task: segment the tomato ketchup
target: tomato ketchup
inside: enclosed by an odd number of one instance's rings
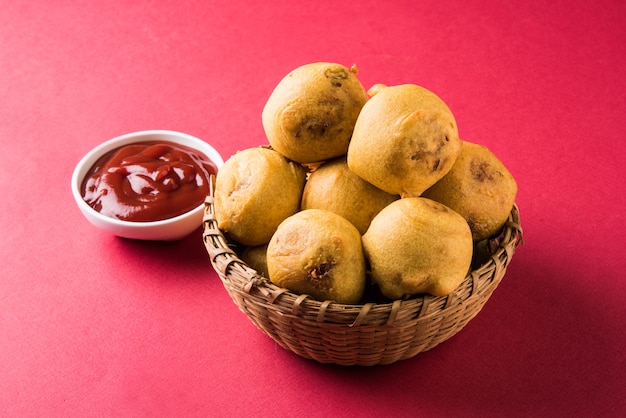
[[[205,155],[189,147],[166,141],[151,141],[132,144],[115,149],[102,156],[91,168],[85,177],[81,186],[82,197],[90,206],[104,215],[126,221],[144,222],[168,219],[182,214],[199,206],[204,200],[209,192],[209,175],[217,173],[217,166]]]

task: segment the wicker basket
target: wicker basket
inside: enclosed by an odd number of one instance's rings
[[[407,300],[397,300],[390,303],[366,303],[359,306],[317,301],[306,295],[299,295],[278,287],[249,267],[239,258],[235,250],[235,243],[230,243],[218,227],[214,214],[213,191],[206,199],[205,207],[203,240],[211,261],[225,288],[235,303],[257,327],[283,347],[303,357],[326,363],[345,365],[369,365],[388,364],[409,358],[432,348],[456,334],[479,312],[501,280],[517,246],[523,241],[518,208],[514,207],[501,234],[489,242],[490,253],[483,264],[470,273],[456,291],[446,297],[422,296]]]

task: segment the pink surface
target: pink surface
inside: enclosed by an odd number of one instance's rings
[[[625,337],[624,156],[626,2],[528,1],[514,5],[496,1],[295,2],[267,2],[83,1],[19,2],[2,0],[0,18],[0,138],[3,155],[0,170],[0,404],[3,416],[406,416],[617,416],[626,414]],[[198,232],[178,243],[152,243],[123,240],[97,231],[79,214],[68,187],[73,166],[92,147],[113,136],[144,129],[175,129],[206,139],[226,158],[237,150],[265,142],[260,111],[273,88],[286,73],[299,65],[321,60],[358,65],[363,85],[413,83],[432,89],[447,102],[455,114],[463,139],[488,145],[510,169],[520,185],[518,198],[526,244],[519,248],[505,278],[483,310],[458,336],[415,358],[384,367],[348,368],[321,365],[286,352],[255,328],[230,300],[211,266]]]

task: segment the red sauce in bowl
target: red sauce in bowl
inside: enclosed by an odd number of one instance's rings
[[[104,215],[126,221],[144,222],[168,219],[185,213],[199,206],[205,199],[209,191],[209,175],[217,173],[217,166],[207,157],[195,149],[166,141],[150,141],[132,144],[115,149],[102,156],[91,168],[82,182],[81,191],[84,200],[93,208]]]

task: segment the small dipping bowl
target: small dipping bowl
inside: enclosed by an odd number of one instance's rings
[[[102,214],[90,206],[83,198],[81,191],[82,182],[98,159],[108,152],[120,147],[136,143],[146,142],[163,141],[181,145],[192,148],[208,157],[219,170],[224,162],[222,157],[211,145],[200,139],[184,133],[166,130],[147,130],[122,135],[109,140],[95,147],[79,161],[73,172],[71,182],[72,193],[80,211],[90,223],[99,228],[120,237],[141,240],[170,241],[182,239],[201,226],[204,212],[204,202],[195,208],[183,214],[164,220],[142,222],[126,221],[110,217]]]

